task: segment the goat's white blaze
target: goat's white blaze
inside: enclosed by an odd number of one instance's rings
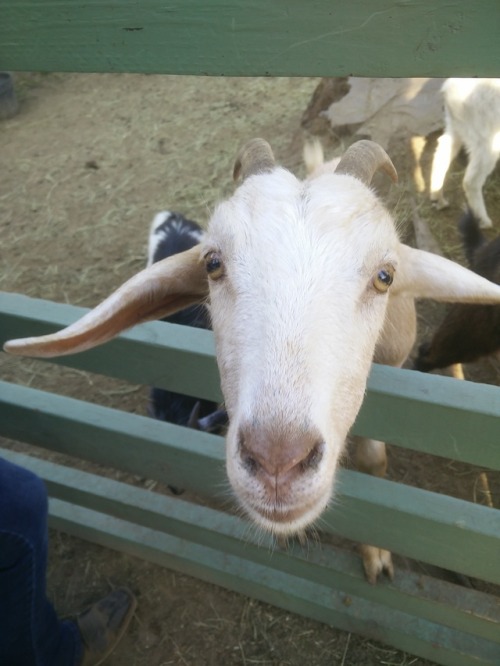
[[[375,344],[384,320],[388,295],[375,290],[372,280],[382,268],[396,267],[398,242],[392,220],[372,193],[353,177],[328,174],[303,183],[282,168],[270,174],[249,177],[230,200],[220,205],[213,215],[202,252],[217,252],[224,266],[224,277],[210,282],[210,303],[223,391],[231,423],[227,439],[227,470],[235,493],[248,513],[261,525],[278,533],[293,533],[315,520],[325,507],[331,495],[334,473],[348,432],[361,405]],[[253,442],[249,456],[246,440]]]

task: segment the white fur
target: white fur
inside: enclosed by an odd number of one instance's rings
[[[229,201],[218,206],[211,221],[203,252],[217,251],[225,264],[225,278],[211,283],[211,311],[223,388],[231,424],[227,439],[227,470],[232,485],[246,509],[261,525],[279,533],[293,533],[314,520],[326,506],[332,490],[334,473],[348,433],[361,404],[376,341],[384,323],[388,296],[375,290],[372,278],[385,266],[397,267],[399,243],[392,220],[375,196],[353,177],[325,174],[303,183],[281,168],[272,173],[248,178]],[[318,468],[298,477],[293,484],[276,485],[273,494],[254,476],[246,472],[239,453],[238,430],[244,424],[286,432],[305,427],[317,429],[325,443],[324,454]],[[272,504],[296,515],[293,520],[271,522],[265,515]]]
[[[443,195],[443,183],[450,164],[462,146],[467,150],[469,162],[463,180],[463,186],[468,204],[480,221],[481,227],[491,227],[492,223],[487,213],[482,192],[485,181],[494,168],[500,154],[500,79],[470,79],[450,78],[445,81],[442,88],[444,100],[445,130],[439,141],[433,161],[431,177],[431,200],[436,201],[440,209],[449,205]]]

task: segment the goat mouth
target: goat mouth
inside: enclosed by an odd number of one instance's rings
[[[302,516],[302,511],[298,509],[284,509],[279,507],[267,508],[258,507],[257,510],[261,517],[273,524],[278,523],[290,523],[295,521]]]
[[[250,517],[259,525],[267,531],[277,535],[286,536],[292,536],[306,528],[316,521],[316,520],[327,506],[330,498],[330,490],[326,494],[304,503],[291,507],[277,504],[271,505],[265,505],[257,503],[245,503],[244,507]]]

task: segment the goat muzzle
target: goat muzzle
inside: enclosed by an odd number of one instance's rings
[[[289,432],[273,432],[273,429],[248,426],[243,426],[239,428],[238,439],[238,451],[241,463],[249,475],[258,479],[269,493],[277,497],[281,494],[288,495],[294,482],[317,468],[323,456],[324,442],[319,431],[313,428],[305,430],[301,429]]]

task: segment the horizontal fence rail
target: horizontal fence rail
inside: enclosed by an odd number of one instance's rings
[[[500,70],[498,46],[500,6],[497,0],[402,0],[308,0],[175,0],[167,3],[161,0],[92,0],[85,2],[78,0],[2,0],[0,27],[0,61],[4,69],[21,70],[91,72],[131,72],[239,76],[363,76],[386,77],[431,76],[496,76]]]

